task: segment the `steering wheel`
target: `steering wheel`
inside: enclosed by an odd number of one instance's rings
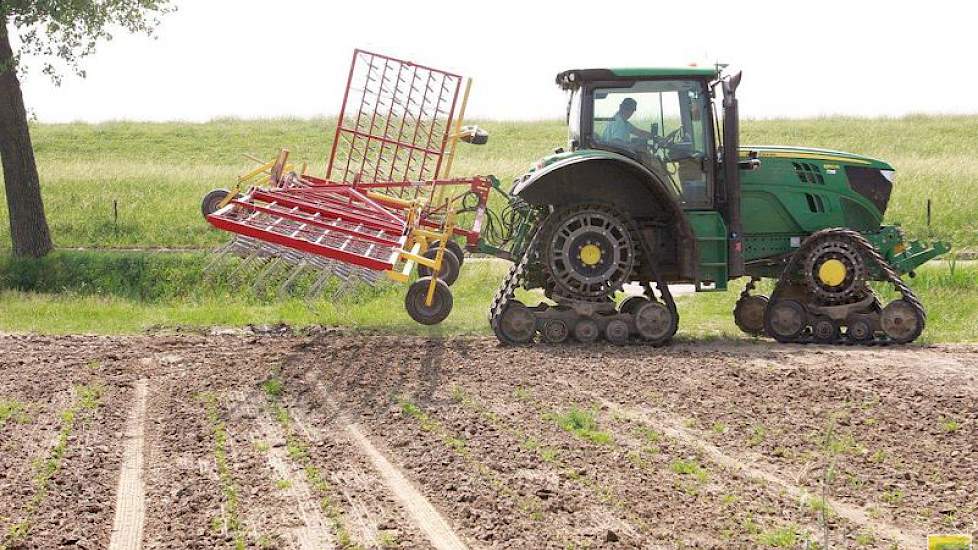
[[[683,127],[679,127],[661,138],[653,137],[651,141],[653,145],[652,152],[654,155],[662,157],[664,159],[670,153],[672,148],[676,146],[684,137]]]

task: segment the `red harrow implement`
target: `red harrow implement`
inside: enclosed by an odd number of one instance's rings
[[[348,283],[359,281],[373,283],[385,276],[399,282],[407,282],[416,266],[421,277],[409,287],[405,303],[410,317],[423,324],[437,324],[451,312],[452,296],[449,287],[456,279],[463,259],[459,236],[471,250],[478,245],[489,193],[496,181],[490,177],[449,178],[457,142],[484,143],[488,135],[476,128],[461,126],[471,81],[467,82],[459,105],[462,76],[373,53],[355,49],[325,178],[314,177],[288,163],[288,151],[282,150],[277,158],[240,177],[234,191],[214,190],[205,197],[202,208],[209,224],[236,235],[233,241],[223,248],[220,259],[230,254],[244,258],[234,269],[256,273],[255,290],[276,278],[280,280],[280,294],[287,293],[300,277],[313,278],[306,293],[311,297],[321,294],[333,276]],[[472,215],[470,228],[461,226],[457,208],[464,202]]]

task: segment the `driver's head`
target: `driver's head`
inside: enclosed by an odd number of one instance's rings
[[[637,108],[637,102],[632,98],[628,97],[623,99],[621,103],[619,108],[619,112],[625,120],[628,120],[635,112]]]

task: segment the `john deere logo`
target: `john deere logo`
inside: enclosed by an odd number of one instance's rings
[[[928,550],[973,550],[971,535],[928,535]]]

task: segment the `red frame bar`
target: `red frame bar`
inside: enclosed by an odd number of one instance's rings
[[[261,230],[238,221],[219,217],[212,214],[206,218],[212,225],[223,230],[255,238],[259,240],[281,245],[290,248],[338,260],[347,263],[374,270],[381,271],[392,269],[394,262],[386,262],[304,240]]]
[[[268,202],[275,202],[290,207],[298,207],[299,209],[314,212],[318,211],[325,216],[350,222],[359,223],[377,230],[387,231],[395,233],[403,234],[406,226],[402,221],[400,226],[394,223],[380,221],[351,213],[342,211],[323,208],[316,205],[307,203],[286,197],[281,197],[258,190],[251,195],[255,198]]]
[[[232,203],[247,209],[260,212],[312,226],[321,228],[327,231],[333,231],[349,235],[357,236],[361,240],[366,240],[387,246],[400,246],[400,242],[368,234],[362,233],[346,227],[334,225],[319,220],[306,218],[289,212],[284,212],[256,204],[244,202],[238,199],[233,199]]]

